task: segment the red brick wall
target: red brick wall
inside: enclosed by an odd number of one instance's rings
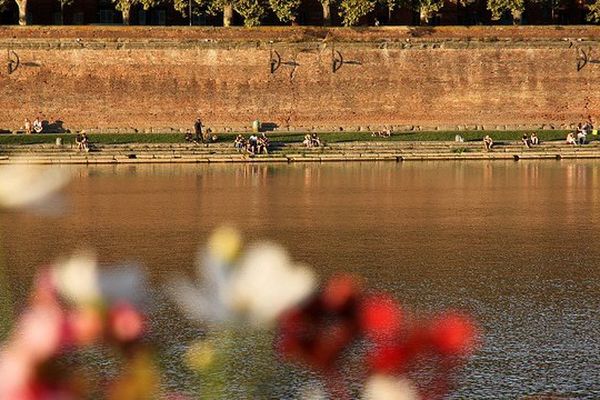
[[[62,120],[67,128],[134,128],[140,130],[155,128],[188,128],[198,113],[207,124],[216,128],[249,126],[254,118],[284,127],[346,128],[375,127],[386,125],[455,128],[459,126],[492,128],[576,123],[588,115],[600,118],[600,93],[596,84],[600,75],[600,64],[590,62],[577,72],[577,48],[592,49],[591,57],[598,53],[599,30],[576,28],[567,31],[525,34],[524,30],[464,31],[459,29],[412,32],[407,29],[368,31],[354,40],[361,32],[333,30],[326,41],[317,41],[315,31],[271,30],[196,31],[178,34],[176,29],[152,30],[106,30],[104,35],[91,34],[89,30],[13,30],[0,28],[0,54],[3,60],[9,46],[19,55],[21,66],[9,76],[4,65],[0,71],[0,129],[18,129],[25,117],[34,118],[38,112],[49,121]],[[274,74],[270,73],[269,59],[271,47],[279,52],[284,63]],[[332,72],[332,48],[340,52],[345,62],[336,72]],[[270,45],[267,38],[272,36],[277,42]],[[76,42],[77,32],[83,40]],[[185,40],[173,39],[185,35]]]

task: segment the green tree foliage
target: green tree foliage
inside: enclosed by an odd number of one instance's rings
[[[357,24],[362,17],[366,15],[374,9],[376,1],[374,0],[340,0],[340,8],[339,12],[343,22],[344,26],[353,26]]]
[[[233,2],[236,0],[213,0],[208,3],[207,7],[210,14],[215,15],[219,13],[223,13],[223,26],[227,27],[231,25],[233,17]]]
[[[278,19],[283,22],[294,22],[296,19],[298,9],[301,4],[301,0],[269,0],[270,7],[274,12]]]
[[[499,20],[505,12],[510,12],[513,18],[514,23],[521,23],[521,16],[525,8],[525,4],[524,0],[487,0],[487,9],[491,12],[492,16],[492,20]]]
[[[418,3],[420,19],[422,24],[427,24],[435,13],[439,12],[444,5],[444,0],[420,0]]]
[[[235,11],[239,13],[244,19],[244,25],[247,27],[251,27],[260,25],[262,19],[266,16],[267,12],[268,6],[263,0],[236,0],[233,4]]]
[[[600,22],[600,0],[595,0],[595,1],[591,3],[586,5],[587,13],[586,18],[588,21],[597,23]]]
[[[128,26],[130,22],[130,13],[131,9],[134,5],[141,4],[145,10],[149,9],[149,8],[160,4],[161,0],[112,0],[115,5],[115,9],[121,12],[123,16],[123,23]]]

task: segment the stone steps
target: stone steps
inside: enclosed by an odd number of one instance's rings
[[[287,145],[267,155],[263,154],[255,156],[239,152],[229,144],[211,144],[208,148],[201,146],[191,146],[187,144],[154,144],[108,145],[98,146],[98,151],[88,153],[78,151],[70,146],[38,145],[0,146],[0,163],[78,164],[125,163],[198,163],[221,162],[286,162],[371,161],[450,160],[484,160],[571,159],[600,158],[600,143],[596,142],[583,146],[569,146],[561,142],[544,143],[529,150],[519,143],[510,143],[496,147],[490,152],[484,152],[480,142],[473,143],[437,142],[355,142],[353,143],[337,143],[322,148],[306,148],[299,144]],[[462,152],[456,150],[469,149]]]

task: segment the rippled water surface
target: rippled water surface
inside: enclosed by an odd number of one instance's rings
[[[374,288],[390,291],[412,310],[431,311],[453,308],[469,309],[482,324],[486,341],[461,375],[455,398],[516,398],[537,394],[549,394],[572,398],[600,398],[600,162],[545,162],[380,163],[265,165],[106,166],[73,168],[76,177],[66,191],[69,213],[58,218],[18,213],[0,213],[0,235],[7,269],[3,274],[4,303],[22,304],[36,266],[83,246],[96,247],[102,263],[139,262],[148,268],[153,286],[168,286],[173,276],[192,275],[196,250],[214,228],[226,222],[239,226],[247,239],[274,239],[289,248],[294,258],[314,266],[323,277],[341,271],[359,274]],[[212,388],[224,398],[291,398],[304,386],[314,384],[313,378],[282,367],[268,356],[271,338],[263,333],[247,332],[229,335],[231,365],[224,378],[228,385]],[[156,294],[158,308],[152,317],[164,345],[163,362],[167,377],[166,386],[190,393],[202,390],[197,378],[179,366],[186,343],[198,336],[200,328],[185,321],[168,301]]]

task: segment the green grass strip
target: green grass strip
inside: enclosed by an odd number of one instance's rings
[[[503,141],[519,141],[524,132],[528,134],[535,131],[432,131],[430,132],[415,132],[397,133],[389,138],[373,137],[370,132],[331,132],[319,133],[319,137],[326,143],[384,141],[454,141],[455,135],[459,134],[467,141],[481,141],[484,135],[489,134],[496,142]],[[101,134],[89,134],[90,141],[99,144],[131,144],[138,143],[142,144],[179,143],[184,143],[184,133],[162,133]],[[1,134],[0,139],[0,145],[17,145],[48,144],[55,143],[57,137],[62,138],[64,144],[75,143],[75,134],[39,134],[23,135]],[[267,136],[274,142],[291,143],[299,143],[303,141],[305,133],[295,133],[267,132]],[[556,141],[565,139],[568,131],[564,130],[537,130],[536,132],[541,141]],[[217,142],[232,142],[238,133],[222,133],[217,135]],[[597,137],[589,136],[587,140],[597,140]],[[246,138],[251,134],[247,132],[243,133]]]

